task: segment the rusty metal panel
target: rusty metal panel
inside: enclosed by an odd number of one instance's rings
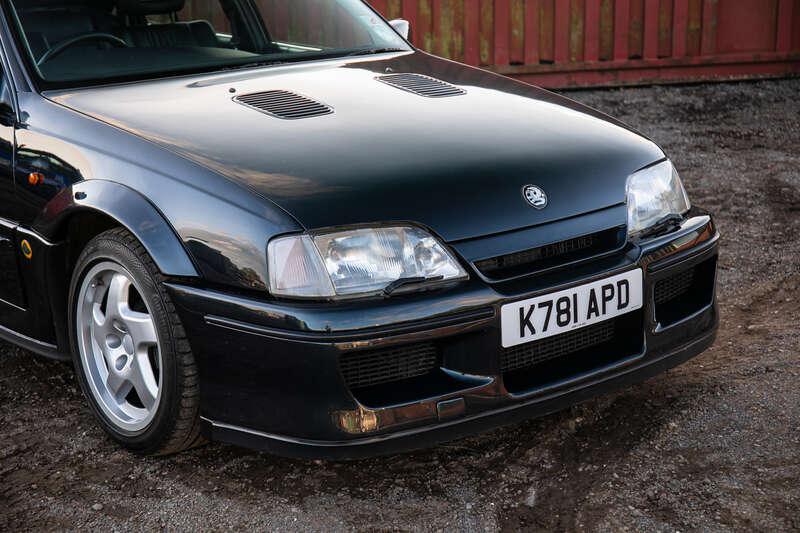
[[[608,61],[613,59],[614,35],[613,29],[614,19],[614,15],[613,0],[601,0],[600,9],[600,45],[599,59],[602,61]]]
[[[790,50],[796,52],[800,52],[800,0],[794,0],[793,11],[788,9],[782,12],[792,19],[791,27],[785,30],[791,32],[791,46]]]
[[[703,0],[702,22],[701,43],[701,55],[706,56],[713,55],[716,50],[716,35],[718,16],[718,4],[719,0]]]
[[[778,7],[778,21],[776,33],[776,50],[780,52],[789,52],[792,47],[792,23],[793,15],[800,6],[795,6],[796,2],[793,0],[780,0]]]
[[[480,4],[479,0],[464,0],[464,60],[468,65],[476,66],[480,64]]]
[[[689,0],[675,0],[674,7],[672,25],[672,57],[677,58],[682,58],[687,55],[689,11]]]
[[[525,50],[524,59],[524,64],[538,64],[540,61],[540,37],[539,0],[529,0],[525,2],[524,41]]]
[[[643,55],[644,59],[656,59],[658,56],[658,51],[660,32],[659,24],[660,8],[660,0],[645,0],[644,9],[643,46]]]
[[[494,0],[494,65],[508,65],[510,58],[509,48],[510,40],[510,0]]]
[[[584,38],[584,61],[589,62],[599,61],[600,55],[601,12],[601,0],[586,0],[585,11]]]
[[[624,84],[792,74],[800,72],[800,0],[386,0],[372,2],[376,8],[391,10],[393,3],[402,1],[401,15],[411,21],[415,44],[439,54],[549,87]]]
[[[569,23],[569,9],[568,0],[557,0],[554,7],[553,28],[554,54],[554,62],[561,64],[568,62],[569,34],[570,30]]]
[[[630,4],[628,12],[628,58],[640,58],[643,56],[644,4],[644,0],[629,0]]]
[[[585,60],[584,54],[585,42],[585,25],[586,20],[585,13],[585,0],[571,0],[568,18],[568,28],[569,36],[568,40],[569,62],[580,62]]]
[[[668,57],[672,55],[674,11],[676,0],[661,0],[659,5],[658,22],[658,57]]]
[[[525,20],[524,5],[524,0],[511,0],[510,7],[510,56],[509,58],[510,64],[519,65],[525,63],[524,54],[524,24]]]
[[[689,56],[699,56],[701,52],[701,38],[702,22],[703,0],[689,0],[688,11],[687,40],[687,51]]]
[[[717,53],[750,52],[774,49],[777,30],[776,24],[779,0],[719,0],[717,23]],[[790,5],[791,0],[781,3]]]
[[[614,60],[626,60],[630,58],[629,50],[630,42],[630,0],[615,0],[614,13],[614,25],[613,29],[614,35]]]

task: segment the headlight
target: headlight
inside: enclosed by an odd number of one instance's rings
[[[690,208],[690,202],[677,172],[670,161],[665,161],[640,171],[630,176],[627,182],[627,197],[628,229],[629,235],[637,234],[648,228],[672,217],[684,215]]]
[[[341,232],[308,235],[294,235],[273,239],[268,246],[268,259],[270,290],[272,294],[291,297],[326,298],[388,292],[401,285],[438,281],[464,279],[467,273],[439,242],[424,230],[409,226],[355,229]]]

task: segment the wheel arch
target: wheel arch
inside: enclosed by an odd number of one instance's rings
[[[176,277],[199,277],[199,273],[176,232],[154,205],[142,195],[129,187],[112,181],[94,179],[78,183],[63,190],[48,203],[33,226],[35,231],[50,241],[57,242],[68,240],[71,231],[79,230],[91,233],[91,223],[87,229],[86,223],[94,221],[99,224],[95,235],[109,228],[108,224],[124,227],[139,240],[153,259],[156,265],[165,276]]]
[[[53,244],[46,272],[48,289],[57,343],[60,350],[69,353],[69,340],[67,328],[67,318],[70,282],[74,267],[80,254],[91,239],[109,229],[116,227],[124,227],[140,241],[161,273],[168,278],[195,278],[200,276],[178,235],[157,208],[138,192],[122,184],[103,180],[88,180],[64,189],[47,204],[32,228],[35,233]]]

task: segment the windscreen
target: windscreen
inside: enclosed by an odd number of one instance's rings
[[[252,67],[290,62],[408,50],[408,45],[381,17],[359,0],[66,0],[12,0],[11,21],[18,29],[19,42],[28,53],[32,70],[48,86],[69,86],[107,82],[111,80],[143,79],[188,73]]]

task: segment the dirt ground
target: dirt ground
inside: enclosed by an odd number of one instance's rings
[[[800,251],[800,79],[777,81],[576,92],[568,95],[620,118],[659,141],[678,166],[694,203],[715,212],[723,237],[719,279],[722,325],[715,347],[685,365],[646,382],[553,415],[417,453],[350,463],[288,460],[217,443],[167,459],[143,459],[119,450],[95,425],[83,401],[70,366],[38,358],[0,342],[0,529],[142,529],[463,530],[518,530],[663,531],[800,530]]]

